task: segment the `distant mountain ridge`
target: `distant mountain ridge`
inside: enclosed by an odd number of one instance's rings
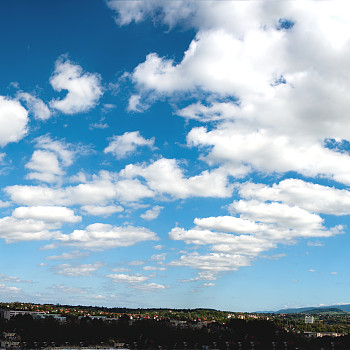
[[[286,313],[343,313],[350,312],[350,304],[345,304],[343,305],[336,305],[311,307],[297,308],[293,308],[283,309],[276,311],[272,312],[277,314]]]

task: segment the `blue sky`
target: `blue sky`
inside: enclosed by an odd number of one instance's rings
[[[350,211],[349,102],[350,11],[347,2],[158,1],[89,0],[85,1],[14,1],[0,2],[2,45],[0,60],[0,159],[1,163],[0,242],[0,300],[135,307],[213,308],[236,311],[275,310],[286,307],[349,303],[349,243],[348,225]]]

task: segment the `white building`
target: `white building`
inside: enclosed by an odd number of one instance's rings
[[[310,324],[314,323],[314,317],[312,316],[307,316],[306,314],[305,319],[305,323],[310,323]]]
[[[45,314],[43,311],[31,311],[13,310],[0,310],[0,316],[5,319],[7,320],[18,315],[30,315],[34,318],[36,316],[46,315]]]
[[[45,312],[41,311],[11,310],[0,310],[0,314],[1,318],[3,318],[7,320],[18,315],[29,315],[34,319],[42,319],[48,317],[52,317],[56,320],[62,323],[66,323],[66,317],[64,317],[59,314],[46,314]]]

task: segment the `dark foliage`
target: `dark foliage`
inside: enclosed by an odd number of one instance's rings
[[[225,325],[213,322],[202,328],[196,328],[196,321],[184,327],[173,327],[168,319],[157,320],[149,319],[135,321],[131,326],[129,323],[131,319],[126,315],[117,320],[106,322],[99,319],[68,317],[66,323],[62,324],[50,317],[43,319],[35,320],[29,315],[19,315],[8,321],[0,320],[0,330],[15,332],[20,335],[24,348],[37,348],[49,345],[61,346],[78,345],[90,346],[113,347],[119,342],[129,344],[130,348],[147,349],[156,349],[160,347],[171,349],[200,349],[204,348],[229,349],[285,349],[287,345],[289,349],[309,349],[332,348],[339,349],[350,348],[350,337],[344,337],[336,339],[327,338],[307,340],[300,335],[288,332],[274,323],[266,320],[255,320],[247,321],[239,319],[232,319]]]

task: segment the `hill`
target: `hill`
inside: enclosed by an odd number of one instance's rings
[[[334,305],[318,307],[314,307],[294,308],[283,309],[273,312],[278,314],[287,313],[309,313],[307,314],[316,313],[342,313],[342,314],[350,312],[350,304],[346,304],[342,305]]]

